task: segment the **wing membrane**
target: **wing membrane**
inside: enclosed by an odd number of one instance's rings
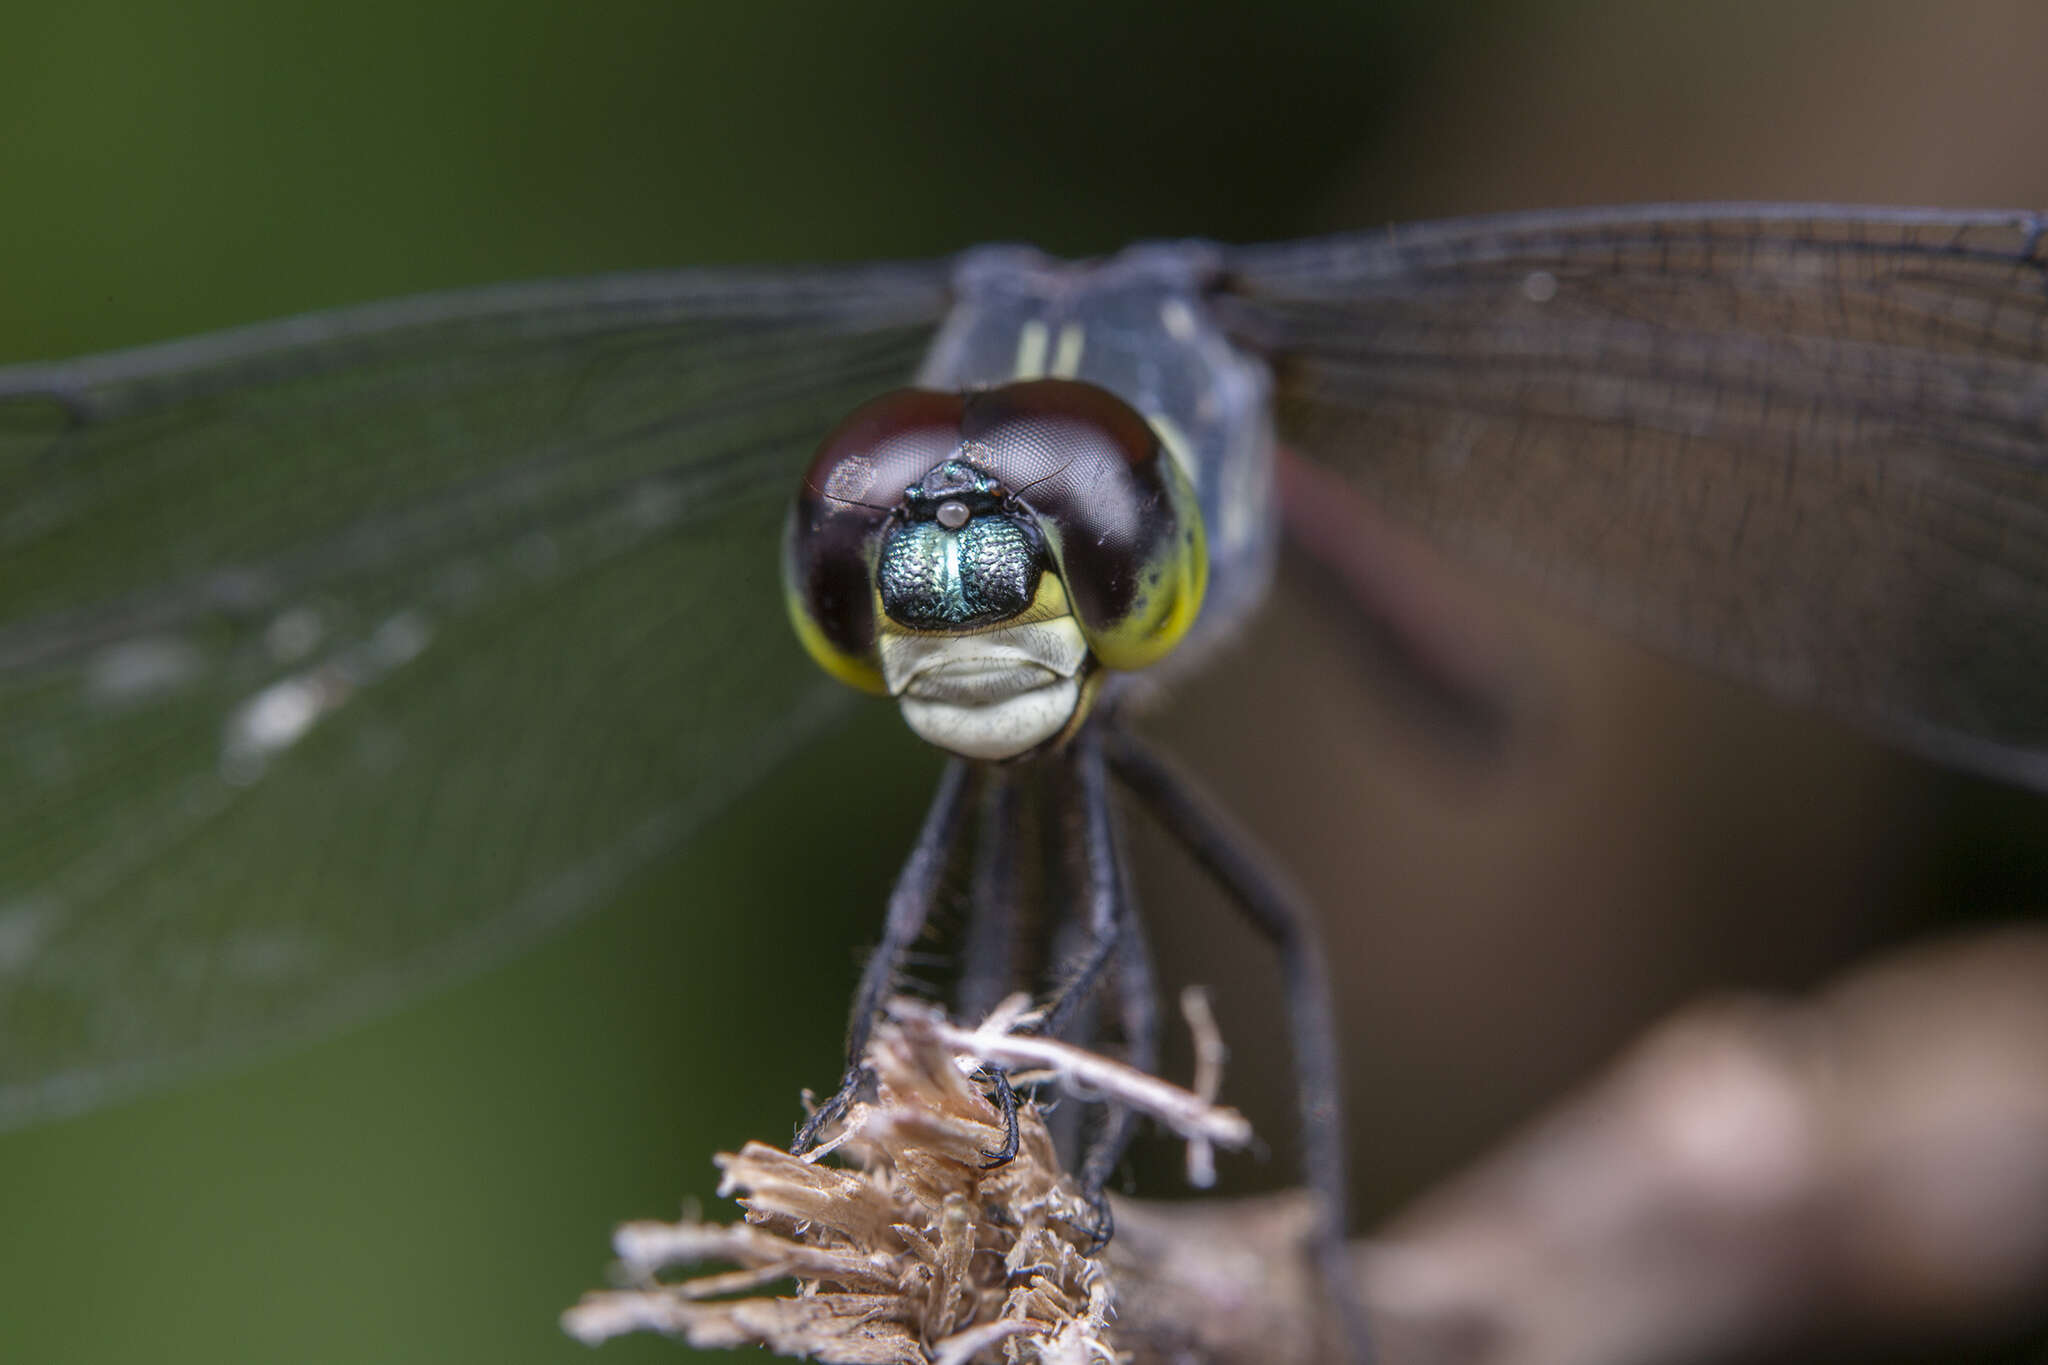
[[[0,371],[0,829],[0,1125],[79,1106],[196,1061],[361,1011],[588,907],[646,859],[669,849],[835,708],[787,635],[774,556],[791,481],[818,437],[850,407],[911,375],[943,303],[943,266],[775,274],[668,274],[491,290],[375,306],[74,363]]]
[[[1532,578],[1636,637],[1789,698],[1823,705],[1921,752],[2037,786],[2048,786],[2048,264],[2036,216],[1767,207],[1621,209],[1480,219],[1234,253],[1218,306],[1230,327],[1274,359],[1283,438],[1387,507],[1468,552]]]

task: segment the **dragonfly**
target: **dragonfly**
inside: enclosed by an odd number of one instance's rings
[[[1100,714],[1057,729],[1082,788],[1112,768],[1254,903],[1261,884],[1213,810],[1119,722],[1155,671],[1194,666],[1257,608],[1281,537],[1333,559],[1354,548],[1326,490],[1341,490],[1651,646],[1946,763],[2038,789],[2048,784],[2048,263],[2040,215],[1730,204],[1483,217],[1257,247],[1173,244],[1070,267],[1004,248],[928,262],[785,270],[689,270],[484,289],[353,308],[104,356],[0,370],[0,1080],[0,1126],[73,1113],[261,1044],[356,1019],[587,910],[848,709],[791,638],[781,565],[792,503],[825,437],[877,395],[923,380],[958,392],[1032,376],[1109,392],[1153,434],[1201,521],[1210,570],[1171,655],[1101,660]],[[1266,922],[1313,988],[1294,997],[1296,1058],[1328,1073],[1331,1038],[1308,941]],[[1342,1210],[1336,1094],[1304,1085],[1305,1154],[1329,1207]],[[969,777],[948,772],[934,813],[957,809]],[[966,320],[1010,310],[981,340]],[[937,484],[931,514],[967,485]]]

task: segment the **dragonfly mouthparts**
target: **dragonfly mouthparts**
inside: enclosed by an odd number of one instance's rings
[[[1007,626],[970,635],[885,635],[882,642],[883,675],[912,729],[929,742],[965,757],[991,759],[1014,757],[1054,737],[1064,729],[1082,700],[1081,675],[1088,657],[1087,644],[1071,615],[1052,620]]]

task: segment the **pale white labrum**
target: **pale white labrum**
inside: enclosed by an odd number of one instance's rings
[[[883,677],[911,729],[926,741],[965,758],[993,760],[1017,756],[1055,736],[1069,723],[1081,698],[1081,674],[1089,651],[1075,618],[1067,615],[1047,620],[999,626],[972,634],[919,634],[884,628],[879,640]]]

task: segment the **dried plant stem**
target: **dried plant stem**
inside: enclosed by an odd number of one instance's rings
[[[1002,1139],[1001,1115],[969,1077],[991,1064],[1019,1071],[1141,1111],[1194,1143],[1242,1146],[1252,1135],[1242,1115],[1120,1063],[1064,1044],[1010,1032],[1027,1019],[1021,1003],[1008,1001],[980,1029],[958,1029],[928,1007],[892,1000],[865,1056],[877,1079],[876,1099],[852,1105],[828,1141],[802,1159],[760,1142],[721,1158],[721,1194],[739,1196],[747,1212],[744,1225],[634,1223],[619,1229],[614,1244],[624,1289],[589,1295],[563,1319],[570,1333],[591,1344],[626,1332],[655,1331],[704,1347],[750,1345],[845,1365],[970,1365],[999,1361],[1077,1365],[1118,1359],[1111,1337],[1112,1277],[1094,1250],[1094,1213],[1062,1168],[1034,1103],[1021,1106],[1016,1159],[991,1169],[985,1157]],[[763,1298],[760,1291],[789,1278],[799,1285],[794,1295]],[[708,1263],[737,1267],[674,1279],[671,1272]],[[826,1151],[837,1151],[850,1168],[819,1164]]]

